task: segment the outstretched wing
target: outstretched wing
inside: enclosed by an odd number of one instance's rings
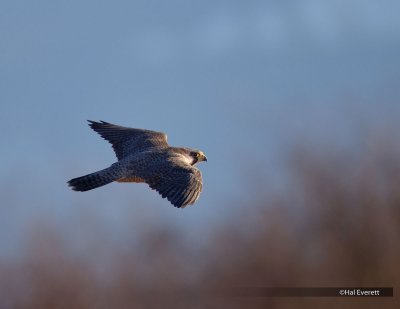
[[[149,149],[155,147],[161,148],[168,147],[167,136],[165,133],[148,130],[125,127],[116,125],[103,121],[97,122],[88,120],[89,126],[106,140],[111,143],[116,155],[119,160],[132,153]]]
[[[176,208],[184,207],[195,203],[199,197],[202,190],[202,176],[200,171],[196,167],[188,166],[170,161],[166,161],[165,165],[158,170],[158,175],[146,181],[152,189],[156,190],[163,198],[167,198]]]

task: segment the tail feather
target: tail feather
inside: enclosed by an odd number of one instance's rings
[[[118,179],[109,168],[83,176],[72,179],[68,181],[68,185],[75,191],[82,191],[80,192],[91,190],[103,186],[112,182]]]

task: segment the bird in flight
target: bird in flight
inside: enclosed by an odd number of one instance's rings
[[[169,201],[176,207],[181,208],[195,203],[198,199],[202,190],[202,176],[200,170],[194,165],[200,162],[208,160],[202,151],[185,147],[171,147],[167,142],[167,137],[165,133],[148,130],[125,127],[116,125],[102,121],[98,122],[88,120],[90,127],[111,144],[117,157],[118,161],[107,168],[87,175],[72,179],[67,183],[74,191],[88,191],[103,186],[112,182],[124,182],[147,183],[151,189],[156,190],[161,196]]]

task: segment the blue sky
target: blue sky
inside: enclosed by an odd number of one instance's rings
[[[372,133],[396,124],[399,115],[400,47],[400,3],[396,1],[365,2],[361,1],[200,1],[3,1],[0,6],[0,127],[3,133],[0,168],[2,192],[0,214],[0,251],[7,251],[23,238],[24,228],[31,222],[45,218],[66,226],[83,211],[94,213],[113,231],[126,226],[127,212],[139,221],[175,225],[199,242],[196,232],[230,217],[236,210],[229,207],[230,201],[242,199],[244,209],[252,193],[251,172],[256,170],[272,184],[281,177],[280,159],[285,151],[308,141],[334,149],[351,145],[360,127],[367,126]],[[196,207],[181,211],[175,209],[144,185],[112,185],[83,194],[70,191],[65,184],[67,180],[108,166],[115,160],[111,148],[86,126],[86,119],[103,120],[129,126],[163,131],[168,134],[170,143],[203,149],[210,161],[200,166],[205,182],[204,191]]]

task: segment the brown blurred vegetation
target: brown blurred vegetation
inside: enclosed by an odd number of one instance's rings
[[[153,227],[142,233],[138,246],[127,242],[125,249],[113,246],[98,226],[89,226],[98,236],[96,243],[87,246],[87,255],[75,253],[59,231],[49,224],[39,224],[29,239],[29,245],[21,258],[14,261],[3,261],[0,265],[0,308],[293,308],[399,308],[396,295],[400,284],[400,151],[389,142],[381,142],[360,151],[339,154],[304,151],[296,151],[288,165],[292,173],[282,193],[250,192],[257,197],[247,202],[245,214],[211,232],[206,246],[184,243],[182,233],[171,228]],[[224,289],[247,286],[291,286],[298,287],[321,286],[395,286],[395,298],[255,298],[214,293]]]

